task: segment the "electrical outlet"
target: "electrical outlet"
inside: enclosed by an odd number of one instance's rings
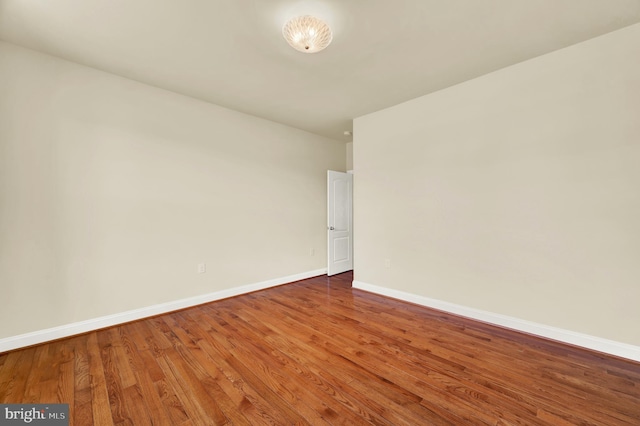
[[[309,256],[314,256],[315,254],[315,248],[310,248],[309,254],[311,255]]]
[[[200,275],[201,274],[206,272],[206,263],[201,263],[197,265],[197,271]]]
[[[391,260],[389,259],[385,259],[384,262],[385,268],[391,268]]]

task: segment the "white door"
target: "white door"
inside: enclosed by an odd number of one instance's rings
[[[353,174],[332,171],[328,171],[328,231],[328,275],[330,276],[353,269],[353,230],[352,200]]]

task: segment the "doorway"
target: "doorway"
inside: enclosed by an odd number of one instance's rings
[[[327,223],[328,253],[328,260],[327,275],[329,276],[348,271],[353,269],[353,175],[349,173],[338,172],[334,171],[327,171],[327,178],[328,206]]]

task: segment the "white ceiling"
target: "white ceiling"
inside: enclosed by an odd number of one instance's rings
[[[640,0],[258,0],[0,0],[0,39],[135,80],[336,139],[349,140],[342,133],[351,129],[353,118],[432,92],[516,63],[640,22]],[[281,35],[281,27],[288,18],[302,14],[314,14],[331,24],[334,34],[333,42],[325,51],[315,54],[299,53],[288,46]]]

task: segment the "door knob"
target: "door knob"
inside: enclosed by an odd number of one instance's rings
[[[329,230],[334,230],[335,229],[332,225],[331,227],[330,225]]]

